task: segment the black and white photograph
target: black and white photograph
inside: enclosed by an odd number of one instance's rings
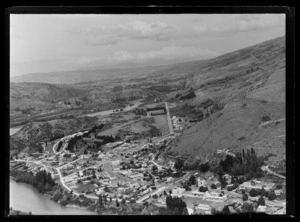
[[[261,10],[236,10],[229,13],[217,12],[164,12],[164,8],[159,13],[127,12],[120,7],[117,12],[110,11],[65,13],[53,10],[43,13],[20,8],[15,13],[13,9],[8,14],[9,65],[8,74],[8,121],[9,133],[7,145],[7,217],[43,215],[75,215],[79,216],[142,215],[194,215],[209,217],[217,215],[260,215],[264,217],[287,215],[288,204],[293,205],[293,185],[287,185],[294,181],[288,163],[294,161],[294,148],[287,145],[287,122],[294,119],[287,112],[287,76],[293,77],[293,67],[289,66],[287,49],[289,42],[287,24],[288,15],[286,10],[265,12]]]

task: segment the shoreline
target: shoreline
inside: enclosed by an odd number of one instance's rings
[[[89,207],[81,207],[75,204],[68,204],[64,206],[63,206],[57,202],[55,202],[52,198],[52,196],[48,193],[43,193],[45,194],[39,193],[40,194],[45,196],[52,202],[61,206],[61,207],[72,208],[88,211],[90,212],[94,212],[94,211],[89,209]],[[14,177],[10,175],[10,180],[12,180],[17,183],[21,184],[25,184],[30,186],[33,189],[37,191],[37,189],[30,184],[22,182],[17,182],[15,177]]]

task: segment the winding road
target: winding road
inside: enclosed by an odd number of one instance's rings
[[[275,172],[269,169],[269,165],[265,166],[263,166],[260,168],[264,171],[266,171],[270,174],[272,174],[283,179],[286,179],[286,177],[282,175],[278,174]]]

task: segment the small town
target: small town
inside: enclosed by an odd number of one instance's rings
[[[180,161],[172,160],[164,161],[159,155],[180,133],[185,127],[184,120],[176,116],[170,117],[168,103],[158,105],[154,108],[147,108],[147,117],[155,115],[165,115],[168,121],[169,133],[160,137],[156,137],[133,140],[128,136],[118,141],[105,144],[106,151],[88,152],[81,154],[70,152],[69,145],[71,140],[75,138],[83,138],[89,140],[98,140],[96,134],[93,130],[72,134],[43,144],[45,152],[22,156],[11,161],[11,170],[22,169],[34,174],[44,170],[51,173],[52,177],[66,190],[76,197],[85,197],[93,201],[98,201],[100,196],[105,202],[122,203],[151,204],[161,207],[166,207],[166,200],[168,195],[180,198],[185,202],[188,214],[214,214],[218,211],[223,212],[225,208],[229,213],[242,213],[247,208],[253,208],[252,212],[271,214],[285,214],[285,201],[282,197],[283,189],[281,185],[257,179],[245,180],[234,182],[231,175],[227,174],[222,175],[222,179],[226,182],[226,186],[222,185],[218,176],[210,172],[200,173],[202,172],[182,170],[179,165]],[[218,150],[217,154],[223,153],[227,156],[235,156],[235,154],[227,150]],[[262,195],[262,191],[269,194],[268,199]],[[267,170],[265,165],[262,170]],[[281,196],[280,201],[276,196]]]
[[[245,7],[239,12],[238,7],[212,7],[211,12],[203,13],[201,7],[181,7],[173,6],[120,7],[104,8],[96,6],[84,8],[66,8],[67,13],[59,13],[64,7],[37,7],[37,14],[34,7],[7,7],[8,32],[6,45],[9,59],[8,81],[9,89],[5,99],[9,131],[7,159],[9,170],[6,180],[9,195],[6,199],[5,216],[10,217],[21,215],[68,215],[76,216],[129,215],[139,216],[186,215],[214,218],[225,215],[249,218],[269,217],[294,218],[295,143],[293,142],[294,106],[287,108],[286,97],[293,101],[292,94],[287,95],[286,88],[293,92],[294,86],[286,77],[292,78],[294,63],[294,8],[290,6],[260,7]]]

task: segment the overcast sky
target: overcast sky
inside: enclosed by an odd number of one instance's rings
[[[168,64],[181,61],[189,61],[210,58],[274,38],[285,35],[285,14],[222,14],[184,14],[164,15],[160,14],[146,15],[50,15],[25,15],[17,14],[10,17],[10,71],[12,76],[35,72],[46,72],[72,70],[84,67],[118,67],[122,65],[147,65]]]

